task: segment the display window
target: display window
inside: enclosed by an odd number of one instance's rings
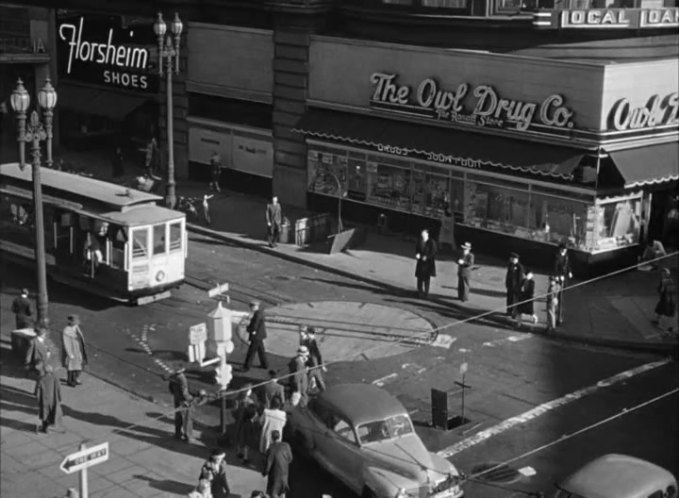
[[[576,201],[554,197],[547,195],[533,192],[531,196],[530,227],[534,239],[556,244],[565,243],[569,246],[581,249],[586,249],[586,241],[585,234],[588,204]]]
[[[521,236],[525,236],[528,231],[529,203],[529,194],[527,188],[525,191],[509,189],[497,186],[471,182],[467,182],[466,195],[468,200],[464,218],[467,223],[488,229]]]
[[[390,164],[378,163],[370,161],[372,163],[368,169],[369,173],[367,200],[378,204],[398,210],[410,211],[411,207],[411,174],[410,165],[406,162],[399,162],[398,166]]]
[[[601,250],[615,248],[638,243],[642,224],[641,212],[642,208],[642,197],[635,197],[610,202],[598,201],[594,209],[595,222],[593,228],[595,232],[594,243],[596,249]]]

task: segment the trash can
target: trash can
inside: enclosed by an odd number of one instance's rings
[[[289,243],[290,225],[290,223],[286,220],[281,224],[280,233],[280,243],[287,244]]]
[[[16,329],[11,332],[11,342],[12,356],[19,362],[23,363],[29,347],[30,342],[36,335],[33,328],[25,328],[23,329]]]

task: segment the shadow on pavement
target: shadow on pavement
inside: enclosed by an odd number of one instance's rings
[[[189,494],[194,489],[193,485],[188,484],[181,482],[168,479],[154,479],[145,475],[139,474],[133,476],[133,478],[148,482],[150,487],[157,489],[166,493],[172,493],[184,496]]]

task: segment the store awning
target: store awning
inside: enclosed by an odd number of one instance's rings
[[[149,97],[131,95],[120,92],[94,88],[77,85],[61,84],[58,89],[58,106],[62,108],[86,114],[107,117],[119,122],[137,108],[149,101]]]
[[[419,154],[443,154],[461,163],[468,160],[479,161],[488,166],[566,179],[571,179],[574,171],[587,152],[580,149],[562,147],[455,130],[434,126],[428,126],[376,117],[317,109],[309,109],[292,130],[309,136],[367,146],[388,152],[393,151],[398,155]]]
[[[679,180],[679,146],[676,142],[668,143],[611,152],[609,154],[625,183],[625,187],[630,188]]]

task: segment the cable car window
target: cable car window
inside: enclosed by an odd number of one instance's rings
[[[182,245],[182,233],[181,222],[170,223],[170,239],[169,237],[170,245],[170,251],[180,250]]]
[[[133,229],[133,252],[132,256],[134,259],[145,258],[148,256],[148,228],[144,228],[140,229]]]
[[[166,253],[166,227],[165,223],[160,225],[155,225],[153,228],[153,253],[154,255]]]
[[[111,255],[111,266],[115,268],[124,268],[125,262],[125,250],[126,236],[124,228],[113,225],[111,225],[109,229],[109,237],[111,241],[112,250]]]

